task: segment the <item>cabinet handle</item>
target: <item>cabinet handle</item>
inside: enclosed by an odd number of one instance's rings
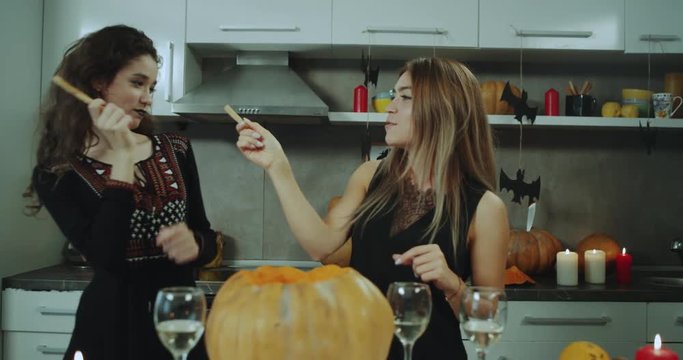
[[[679,36],[677,35],[673,35],[651,34],[642,34],[639,39],[642,41],[664,41],[668,42],[673,41],[679,41],[681,40]]]
[[[448,33],[447,29],[437,28],[416,28],[394,27],[368,27],[362,32],[373,33],[380,33],[403,34],[419,34],[444,35]]]
[[[231,31],[244,32],[297,32],[301,30],[299,26],[283,27],[259,27],[237,26],[232,26],[222,25],[218,27],[222,31],[227,32]]]
[[[62,355],[66,353],[66,349],[62,348],[50,347],[46,345],[38,345],[36,349],[43,354],[48,355]]]
[[[75,316],[76,314],[76,310],[70,309],[66,309],[50,308],[43,306],[38,307],[38,311],[41,315],[52,316]]]
[[[611,318],[607,316],[603,316],[596,318],[544,318],[528,316],[524,316],[522,323],[532,325],[590,325],[603,326],[610,322],[611,322]]]
[[[167,81],[165,95],[165,99],[168,103],[172,101],[172,96],[173,74],[173,69],[174,47],[174,43],[170,40],[167,45],[168,49],[168,59],[166,69],[166,77]]]
[[[593,31],[564,31],[542,30],[516,30],[515,32],[517,37],[540,37],[563,38],[588,38],[593,35]]]

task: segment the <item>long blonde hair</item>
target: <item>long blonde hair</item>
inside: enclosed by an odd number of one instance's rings
[[[412,81],[413,107],[412,112],[412,138],[408,148],[393,148],[377,170],[383,179],[367,197],[355,213],[352,222],[360,222],[361,230],[371,220],[392,210],[396,206],[395,196],[402,194],[412,175],[417,184],[431,183],[435,199],[435,212],[427,231],[423,236],[433,243],[440,228],[450,219],[453,248],[457,251],[460,225],[459,221],[463,206],[461,193],[465,179],[476,181],[489,190],[494,190],[496,172],[491,129],[484,109],[478,81],[466,66],[456,61],[440,58],[420,58],[408,61],[400,72],[410,74]]]

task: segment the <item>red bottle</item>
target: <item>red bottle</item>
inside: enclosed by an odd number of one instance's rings
[[[354,93],[353,112],[367,112],[368,98],[368,90],[364,85],[360,85],[354,88]]]
[[[550,88],[545,94],[545,116],[559,116],[559,93],[554,88]]]

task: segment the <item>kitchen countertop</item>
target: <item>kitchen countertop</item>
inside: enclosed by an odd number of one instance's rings
[[[510,301],[604,301],[627,302],[683,302],[683,287],[653,285],[648,277],[657,276],[674,276],[683,277],[683,267],[644,267],[634,268],[632,284],[624,286],[616,284],[614,273],[608,274],[605,285],[597,285],[582,283],[575,287],[556,286],[554,272],[539,276],[533,276],[537,283],[533,285],[513,285],[505,288]],[[29,290],[55,290],[64,291],[83,290],[89,282],[92,276],[92,269],[65,265],[57,265],[2,278],[2,289],[15,288]],[[196,283],[206,294],[211,295],[216,293],[223,282],[200,280]],[[238,268],[228,267],[219,271],[226,276],[235,272]]]

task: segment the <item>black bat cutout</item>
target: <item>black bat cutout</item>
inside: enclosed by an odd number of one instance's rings
[[[512,191],[514,195],[512,201],[521,204],[521,199],[526,196],[528,197],[528,204],[530,205],[539,199],[541,181],[540,176],[535,180],[530,183],[524,183],[524,174],[525,170],[518,169],[516,175],[516,179],[511,179],[501,168],[500,179],[500,191],[505,190]]]
[[[366,128],[362,133],[361,136],[361,159],[364,163],[365,162],[370,160],[371,144],[371,137],[370,130]]]
[[[645,145],[647,150],[647,154],[650,155],[652,151],[656,144],[657,128],[650,128],[650,121],[648,120],[646,124],[646,128],[643,128],[639,119],[639,129],[642,141]]]
[[[513,107],[515,115],[514,118],[522,124],[522,117],[526,116],[529,121],[533,124],[535,120],[537,113],[538,107],[531,108],[526,104],[528,95],[526,91],[522,90],[522,97],[520,98],[513,94],[508,80],[505,86],[501,95],[500,101],[506,101],[509,105]]]
[[[366,56],[364,50],[362,50],[361,59],[361,70],[364,74],[364,85],[367,87],[369,83],[372,83],[376,88],[378,79],[379,71],[379,66],[372,68],[370,67],[371,59],[370,55]]]

